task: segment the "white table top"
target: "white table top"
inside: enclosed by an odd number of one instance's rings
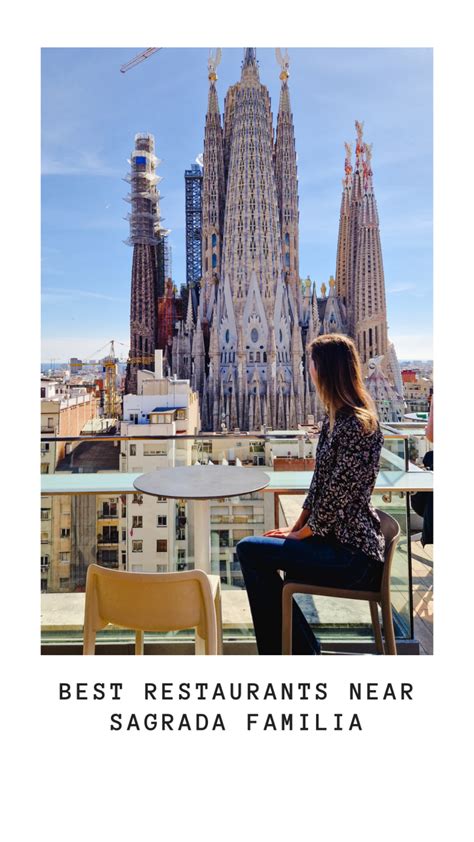
[[[245,467],[211,465],[213,466],[185,466],[156,470],[142,475],[135,479],[133,484],[137,491],[147,494],[173,498],[204,500],[216,498],[231,497],[258,491],[266,487],[270,482],[270,478],[262,469]]]

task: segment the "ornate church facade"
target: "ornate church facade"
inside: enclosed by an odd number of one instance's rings
[[[306,348],[308,341],[321,333],[342,332],[354,337],[367,375],[369,361],[374,357],[384,361],[377,369],[378,395],[381,377],[385,381],[383,410],[377,403],[382,420],[397,420],[402,404],[397,390],[401,379],[393,346],[388,353],[385,290],[377,208],[372,183],[371,148],[363,142],[363,125],[356,122],[357,140],[354,169],[351,160],[351,148],[347,143],[335,277],[322,286],[320,296],[309,278],[302,282],[299,275],[297,154],[290,101],[288,54],[277,50],[281,82],[279,106],[275,132],[268,89],[261,83],[255,48],[245,49],[240,81],[228,89],[221,118],[216,85],[220,49],[209,60],[209,88],[204,140],[202,202],[202,277],[200,283],[189,286],[186,313],[164,351],[170,373],[191,380],[192,387],[199,393],[203,430],[237,429],[254,431],[264,425],[278,429],[293,429],[323,414],[308,370]],[[387,404],[387,394],[393,398],[393,407]]]

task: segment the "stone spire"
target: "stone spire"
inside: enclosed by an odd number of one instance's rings
[[[319,334],[321,330],[321,325],[318,306],[317,295],[317,288],[315,283],[313,287],[312,306],[313,334],[311,338],[316,338]]]
[[[268,137],[269,133],[266,90],[256,75],[249,74],[245,77],[245,71],[256,67],[249,57],[248,64],[243,66],[242,77],[233,113],[232,142],[227,183],[222,271],[229,279],[235,314],[238,319],[242,311],[252,272],[255,271],[261,296],[269,301],[275,302],[277,284],[282,276],[281,241],[278,218],[278,210],[271,148]]]
[[[242,67],[244,69],[250,67],[257,67],[256,48],[244,48],[244,57]]]
[[[209,319],[215,299],[215,290],[221,276],[222,242],[222,233],[225,203],[224,163],[223,150],[223,134],[216,87],[217,76],[216,69],[220,59],[220,49],[214,57],[212,53],[208,61],[209,75],[208,109],[206,116],[204,139],[202,203],[202,257],[203,275],[201,283],[201,294],[200,307],[202,319]]]
[[[194,368],[193,389],[200,392],[202,396],[203,383],[205,372],[205,352],[204,339],[200,317],[198,313],[198,318],[195,332],[194,333],[192,345],[192,353],[194,364]]]
[[[372,358],[385,355],[387,351],[387,325],[384,275],[377,206],[372,181],[371,158],[371,147],[363,143],[359,166],[362,170],[362,198],[360,202],[355,249],[354,271],[353,282],[354,336],[363,366]]]
[[[353,170],[351,161],[352,153],[352,145],[346,142],[345,147],[346,152],[345,157],[345,175],[342,182],[343,188],[341,202],[338,239],[336,265],[336,274],[335,279],[338,293],[346,307],[347,304],[347,293],[349,273],[350,220],[351,201],[352,189],[352,172]]]
[[[292,315],[302,322],[302,295],[299,277],[299,227],[297,161],[293,120],[291,109],[288,83],[289,71],[289,60],[287,52],[284,57],[279,49],[277,51],[277,59],[282,69],[280,76],[281,82],[280,97],[274,154],[276,182],[282,243],[282,256],[284,276],[292,292],[293,299],[296,303],[297,313]]]
[[[297,371],[293,371],[291,331],[299,331],[303,322],[302,295],[297,262],[298,238],[296,159],[293,124],[288,89],[288,63],[286,55],[282,65],[279,125],[279,135],[275,146],[270,97],[267,88],[260,82],[255,47],[244,51],[240,81],[230,87],[225,98],[223,132],[219,112],[216,88],[218,56],[211,57],[209,67],[209,91],[203,162],[203,276],[196,328],[186,331],[193,334],[194,382],[198,383],[201,398],[207,360],[200,348],[208,349],[209,378],[207,384],[209,399],[208,423],[212,429],[219,429],[223,411],[228,425],[237,421],[242,430],[248,429],[249,416],[254,424],[264,418],[275,425],[276,395],[280,392],[280,415],[287,420],[290,386],[294,378],[295,400],[304,389],[298,385],[301,363],[297,361]],[[283,261],[282,220],[288,237],[289,274],[285,281]],[[275,164],[275,155],[281,172],[281,212],[279,205]],[[260,406],[255,400],[252,383],[259,383]],[[285,178],[290,188],[290,196],[284,182]]]
[[[154,371],[154,353],[157,346],[157,283],[156,250],[159,239],[160,224],[159,193],[157,185],[161,179],[155,171],[159,161],[155,153],[154,135],[148,134],[136,134],[134,148],[129,159],[130,169],[124,180],[130,184],[130,191],[124,200],[130,204],[130,211],[127,215],[130,225],[130,237],[124,242],[133,247],[130,318],[130,352],[127,366],[125,390],[127,394],[136,393],[137,385],[137,371],[144,368]]]
[[[389,339],[388,342],[387,353],[385,358],[387,374],[394,386],[395,390],[400,397],[403,398],[404,392],[402,376],[399,362],[394,344]]]
[[[189,334],[194,328],[194,322],[192,300],[191,290],[188,295],[187,310],[186,318],[185,323],[186,330]]]
[[[347,252],[346,288],[345,288],[347,311],[348,330],[350,335],[355,339],[355,285],[354,280],[356,272],[358,238],[360,214],[363,196],[363,154],[364,150],[363,135],[363,123],[355,121],[357,136],[355,155],[355,169],[351,177],[351,193],[349,231],[349,246]]]
[[[380,422],[388,423],[401,421],[405,410],[405,405],[402,396],[398,395],[396,389],[392,386],[382,368],[383,356],[379,355],[370,359],[367,366],[368,375],[365,381],[365,385],[375,404]]]

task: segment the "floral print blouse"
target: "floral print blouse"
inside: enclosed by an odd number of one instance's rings
[[[383,439],[379,425],[373,433],[366,434],[356,416],[338,410],[332,433],[329,429],[329,416],[324,420],[316,452],[316,466],[307,497],[302,507],[311,511],[307,521],[314,535],[333,537],[340,543],[362,550],[366,555],[384,562],[384,541],[381,531],[379,519],[371,503],[371,496],[377,476]]]

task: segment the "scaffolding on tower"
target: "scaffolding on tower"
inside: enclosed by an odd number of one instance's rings
[[[190,169],[185,170],[185,202],[186,224],[186,280],[188,287],[191,282],[199,282],[202,274],[202,187],[203,175],[201,166],[197,163],[192,165]]]

